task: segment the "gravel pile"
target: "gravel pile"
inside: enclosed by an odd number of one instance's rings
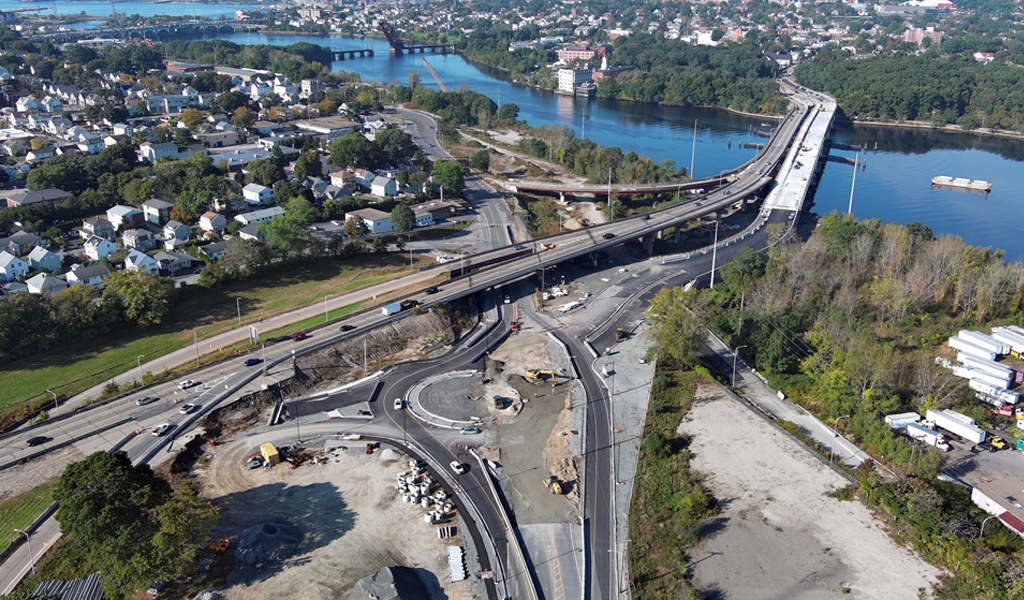
[[[299,529],[287,523],[284,519],[276,518],[270,521],[257,524],[250,527],[242,533],[234,557],[241,563],[249,565],[255,565],[270,561],[280,560],[292,555],[302,539],[302,534]]]

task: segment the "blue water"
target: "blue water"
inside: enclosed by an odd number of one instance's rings
[[[147,17],[158,15],[176,15],[186,17],[201,17],[218,18],[222,16],[234,17],[234,11],[255,8],[251,5],[242,3],[236,4],[206,4],[187,2],[173,2],[161,3],[134,1],[123,2],[115,0],[114,6],[119,14],[136,15]],[[56,2],[56,14],[62,15],[77,14],[85,14],[91,16],[107,16],[111,14],[111,3],[107,1],[88,0],[72,1],[63,0]],[[54,2],[22,2],[14,0],[0,0],[0,11],[5,11],[30,8],[40,8],[45,9],[34,14],[53,15]],[[73,29],[97,27],[101,22],[85,22],[74,24]]]

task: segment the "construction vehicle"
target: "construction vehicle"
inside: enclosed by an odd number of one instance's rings
[[[544,380],[548,378],[553,378],[556,376],[552,370],[544,370],[530,369],[525,372],[529,378],[536,381],[539,380]]]
[[[551,476],[543,482],[545,486],[550,490],[552,494],[561,495],[562,491],[561,485],[555,476]]]
[[[617,328],[615,333],[615,337],[616,341],[620,341],[628,337],[629,333],[625,329],[621,328]]]

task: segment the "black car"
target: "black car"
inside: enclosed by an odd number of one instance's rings
[[[425,290],[426,294],[435,294],[439,291],[437,287],[434,286],[430,286],[432,287],[429,287]]]
[[[615,237],[615,234],[611,232],[605,232],[602,237],[605,239],[610,239]]]
[[[977,448],[990,452],[995,452],[999,449],[987,442],[982,442],[977,444]]]
[[[522,245],[516,245],[514,248],[514,250],[522,250],[526,249],[526,247]]]
[[[343,332],[351,331],[351,330],[355,329],[355,326],[349,324],[345,324],[340,327],[340,330]]]
[[[651,216],[650,214],[644,214],[643,217],[644,220],[650,220]]]
[[[45,443],[51,440],[51,438],[44,436],[35,436],[27,440],[27,445],[31,447],[40,445]]]
[[[261,363],[262,361],[261,359],[257,358],[249,358],[251,359],[247,359],[244,363],[244,366],[253,366]]]

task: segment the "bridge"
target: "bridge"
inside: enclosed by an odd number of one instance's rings
[[[347,50],[333,51],[334,60],[339,61],[347,60],[345,58],[351,58],[374,57],[374,50],[367,48],[368,49],[356,50]]]
[[[432,52],[436,52],[447,53],[455,50],[453,44],[425,44],[407,43],[400,38],[397,31],[386,21],[380,20],[378,26],[390,45],[390,55],[395,56],[400,56],[404,54],[410,54]]]

